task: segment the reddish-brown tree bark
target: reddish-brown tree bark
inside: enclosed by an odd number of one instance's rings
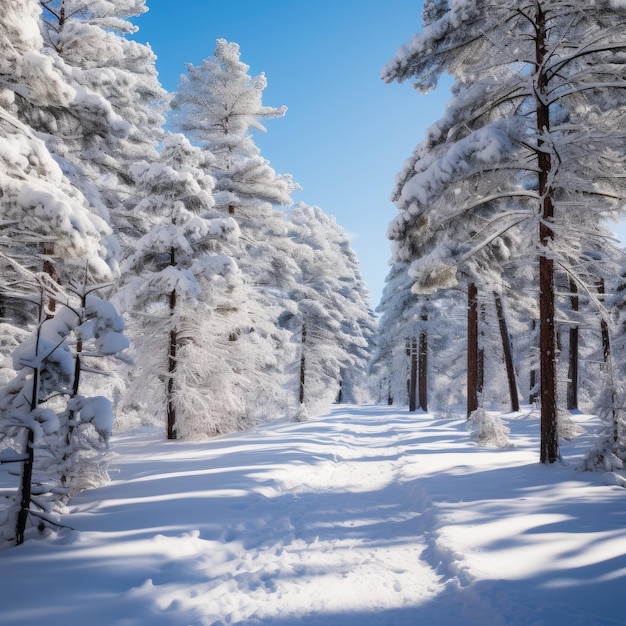
[[[513,362],[511,341],[502,301],[501,296],[494,295],[496,311],[503,350],[504,359],[507,376],[511,406],[511,411],[516,412],[520,410],[520,406],[515,373]]]
[[[543,249],[539,257],[540,364],[541,430],[540,459],[542,463],[554,463],[559,457],[559,450],[557,416],[557,397],[555,315],[554,263],[550,253],[550,248],[555,235],[551,226],[554,216],[554,209],[550,179],[552,172],[552,156],[547,139],[550,129],[549,105],[545,96],[548,86],[548,78],[543,65],[547,52],[546,17],[541,5],[537,2],[535,18],[536,37],[535,42],[537,75],[536,122],[539,139],[537,148],[538,166],[538,191],[540,198],[540,206],[541,218],[539,226],[539,239]]]

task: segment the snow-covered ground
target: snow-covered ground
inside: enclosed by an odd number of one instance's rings
[[[322,626],[450,625],[479,626],[590,626],[626,624],[626,491],[599,474],[576,472],[578,458],[590,445],[590,434],[562,446],[566,464],[543,466],[538,461],[539,421],[524,413],[506,419],[516,448],[490,449],[477,447],[470,439],[463,420],[443,420],[383,407],[339,407],[328,416],[302,423],[280,423],[204,442],[165,442],[159,432],[143,430],[115,437],[111,485],[79,494],[63,521],[74,529],[27,541],[25,545],[0,552],[0,625],[93,626],[219,626],[227,625]],[[576,416],[593,431],[592,418]]]

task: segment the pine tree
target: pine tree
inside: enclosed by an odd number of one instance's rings
[[[407,265],[397,262],[392,265],[386,279],[386,283],[378,310],[380,315],[379,330],[376,347],[372,357],[372,371],[378,382],[380,400],[390,403],[410,405],[408,378],[409,380],[409,364],[406,352],[406,344],[420,332],[417,320],[417,313],[421,310],[419,297],[410,291],[411,281],[407,272]]]
[[[113,426],[112,400],[104,396],[85,395],[82,384],[83,373],[99,371],[85,366],[92,359],[113,355],[128,346],[122,319],[115,307],[95,294],[99,286],[86,287],[86,274],[67,295],[57,291],[57,299],[65,298],[65,303],[40,322],[30,337],[19,345],[12,354],[15,377],[0,389],[0,428],[4,452],[13,450],[14,460],[22,465],[14,538],[18,545],[24,541],[29,516],[33,514],[40,529],[49,524],[58,525],[54,517],[58,504],[87,487],[102,484],[106,479],[103,458]]]
[[[262,95],[267,83],[264,73],[252,78],[248,73],[250,67],[240,60],[239,45],[220,39],[216,44],[214,55],[204,60],[199,66],[187,65],[187,75],[183,75],[177,92],[172,101],[174,125],[193,141],[213,155],[208,170],[216,181],[214,193],[217,210],[233,217],[237,222],[243,235],[239,260],[244,274],[253,273],[256,284],[274,287],[281,278],[284,261],[280,241],[287,232],[282,215],[272,207],[291,205],[291,192],[299,188],[289,175],[276,174],[254,143],[252,131],[265,131],[263,120],[284,116],[287,107],[270,107],[262,105]]]
[[[54,308],[54,293],[59,281],[64,282],[73,274],[76,265],[84,266],[84,259],[89,259],[91,272],[97,280],[110,276],[110,229],[103,219],[93,214],[86,198],[65,176],[45,143],[28,122],[51,109],[67,108],[76,95],[75,89],[67,83],[52,61],[42,53],[43,44],[37,23],[38,7],[34,2],[12,3],[0,26],[0,37],[6,50],[0,61],[0,140],[3,145],[0,171],[3,249],[4,302],[15,297],[26,299],[34,289],[38,299],[39,284],[24,278],[20,268],[44,272],[49,279],[43,283],[48,290],[47,310]]]
[[[38,479],[36,472],[52,469],[52,483],[64,476],[69,490],[70,475],[84,470],[82,447],[68,432],[73,419],[77,437],[97,416],[112,415],[106,401],[91,402],[79,387],[79,359],[72,356],[72,349],[79,344],[76,333],[82,333],[80,341],[86,342],[96,338],[81,324],[89,319],[93,332],[100,333],[106,328],[94,320],[104,315],[106,304],[96,306],[93,298],[87,304],[87,297],[77,304],[64,287],[73,278],[84,277],[83,290],[91,291],[93,282],[111,277],[110,246],[111,229],[101,217],[94,214],[86,196],[64,173],[40,131],[42,120],[49,120],[50,112],[70,108],[79,95],[54,60],[45,54],[38,22],[40,16],[38,2],[16,0],[6,7],[0,26],[0,40],[4,51],[0,61],[0,173],[2,222],[0,298],[9,336],[2,344],[13,351],[13,377],[1,390],[1,447],[21,450],[17,457],[23,467],[16,540],[22,542],[31,505],[32,481]],[[47,508],[44,502],[39,508],[40,516],[47,519]],[[28,337],[34,323],[34,335]],[[8,379],[8,367],[2,377]],[[61,440],[53,435],[61,432]]]
[[[154,161],[157,157],[157,146],[160,139],[166,95],[157,78],[156,58],[150,47],[128,39],[138,28],[128,20],[146,12],[145,0],[106,0],[95,2],[87,0],[42,0],[42,28],[47,53],[74,88],[76,95],[68,107],[50,111],[39,123],[40,129],[48,134],[47,144],[56,155],[68,177],[86,194],[92,207],[107,221],[113,220],[118,236],[126,243],[134,238],[126,219],[126,211],[135,204],[132,179],[127,175],[130,164],[139,160]]]
[[[277,175],[260,153],[252,138],[252,131],[264,131],[263,120],[283,116],[287,108],[266,107],[261,103],[266,81],[264,74],[254,77],[249,76],[249,66],[240,61],[239,45],[219,39],[216,44],[215,52],[198,66],[187,65],[187,74],[181,78],[179,88],[172,101],[174,126],[185,133],[191,141],[212,155],[205,170],[215,179],[215,209],[222,215],[235,219],[242,235],[229,253],[237,262],[247,288],[247,301],[240,303],[239,310],[246,310],[249,322],[239,329],[233,329],[234,337],[247,337],[244,327],[253,326],[257,349],[257,383],[254,376],[249,380],[246,403],[249,410],[274,403],[273,411],[290,411],[287,407],[278,408],[285,398],[283,388],[293,356],[292,335],[279,324],[279,317],[290,307],[285,298],[294,282],[298,269],[290,257],[291,243],[288,237],[288,227],[283,214],[274,207],[292,204],[290,193],[297,188],[290,175]],[[229,359],[235,368],[236,359],[244,359],[237,367],[244,371],[250,371],[249,359],[241,350],[241,342],[231,341]]]
[[[342,401],[355,402],[367,396],[367,388],[364,384],[375,327],[375,322],[369,306],[369,297],[359,271],[357,258],[346,234],[333,217],[326,214],[318,207],[313,207],[300,203],[289,212],[288,217],[291,226],[290,239],[295,242],[294,257],[300,271],[300,276],[290,295],[297,308],[290,325],[298,340],[300,357],[299,377],[300,385],[299,399],[309,412],[322,410],[340,397]]]
[[[181,135],[168,134],[165,140],[158,163],[138,162],[129,170],[144,199],[134,208],[134,229],[145,234],[136,241],[135,249],[122,263],[124,287],[117,297],[122,307],[133,319],[131,326],[136,336],[142,338],[137,350],[137,365],[126,401],[127,405],[140,405],[166,422],[168,439],[187,434],[214,434],[234,429],[225,425],[242,416],[233,416],[234,406],[225,411],[231,385],[227,380],[230,369],[215,353],[222,337],[222,349],[236,326],[230,316],[220,313],[220,309],[236,311],[235,293],[240,284],[240,272],[234,260],[222,252],[239,237],[239,228],[233,218],[214,216],[212,189],[215,181],[202,170],[207,153],[194,147]],[[220,368],[221,390],[207,381]],[[204,433],[193,423],[204,418],[208,424]]]

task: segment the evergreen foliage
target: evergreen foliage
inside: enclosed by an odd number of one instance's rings
[[[121,427],[144,422],[166,422],[168,437],[205,437],[250,427],[259,419],[303,414],[296,397],[299,352],[294,330],[283,322],[294,311],[314,308],[310,340],[316,336],[314,318],[326,321],[315,367],[321,372],[331,372],[336,384],[324,390],[320,411],[336,396],[340,380],[345,399],[355,400],[363,393],[363,373],[374,326],[354,254],[336,222],[317,209],[308,217],[301,207],[289,218],[276,207],[292,205],[291,193],[299,188],[289,175],[277,174],[260,154],[250,132],[264,129],[262,121],[283,116],[287,108],[262,105],[265,76],[250,77],[236,44],[218,40],[214,54],[197,67],[190,66],[174,99],[174,119],[186,136],[162,131],[168,97],[158,81],[151,48],[127,38],[137,30],[130,20],[146,11],[145,0],[11,0],[0,21],[0,198],[0,338],[2,386],[0,390],[0,461],[22,468],[15,504],[3,510],[5,538],[23,542],[34,516],[44,524],[55,525],[55,514],[68,496],[106,480],[105,453],[113,422]],[[322,347],[340,346],[324,363]],[[304,278],[315,286],[304,299]],[[110,356],[123,351],[124,359],[112,362]],[[113,294],[111,303],[95,294]],[[315,261],[305,260],[315,246]],[[310,216],[312,233],[304,231]],[[132,342],[129,351],[123,328]],[[318,388],[327,380],[320,374]]]
[[[557,400],[556,272],[562,272],[590,294],[595,290],[589,282],[589,261],[583,274],[579,270],[580,259],[592,260],[587,251],[613,253],[608,220],[619,219],[624,197],[623,127],[617,121],[625,96],[626,77],[622,58],[626,45],[623,34],[624,8],[612,2],[588,3],[555,0],[490,2],[434,1],[424,4],[424,31],[413,38],[386,67],[382,75],[386,81],[413,79],[418,89],[426,92],[436,86],[443,71],[454,76],[453,99],[442,120],[431,129],[400,175],[395,196],[400,213],[388,230],[396,259],[408,264],[415,291],[429,293],[454,286],[462,279],[481,277],[484,284],[499,284],[503,263],[494,263],[499,248],[507,249],[508,262],[521,266],[539,265],[535,280],[539,309],[542,434],[541,461],[550,463],[558,459]],[[593,274],[602,277],[602,267],[596,264]]]
[[[297,306],[294,316],[284,316],[283,323],[288,323],[298,340],[301,366],[300,379],[304,381],[303,402],[309,411],[320,411],[334,401],[353,402],[367,398],[368,392],[364,385],[371,346],[376,327],[373,315],[368,306],[368,295],[358,268],[358,261],[350,247],[348,237],[332,217],[325,214],[321,209],[300,203],[289,212],[288,217],[291,227],[290,237],[297,245],[294,251],[294,257],[299,269],[299,277],[289,297]]]

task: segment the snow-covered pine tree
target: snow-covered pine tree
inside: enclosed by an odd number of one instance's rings
[[[55,525],[54,514],[59,504],[86,487],[102,484],[106,479],[103,458],[113,426],[113,411],[111,399],[101,395],[96,396],[84,395],[81,383],[85,374],[103,371],[87,367],[90,360],[113,355],[128,347],[123,320],[113,305],[97,296],[98,286],[86,287],[86,274],[66,297],[65,304],[58,306],[53,314],[37,325],[31,336],[12,353],[15,378],[0,389],[0,419],[3,454],[22,464],[21,481],[16,509],[15,539],[18,544],[23,542],[30,513],[35,516],[35,525],[41,529],[49,523]],[[20,446],[19,435],[25,432],[25,440]],[[64,294],[58,292],[57,296],[60,301]]]
[[[438,226],[448,228],[454,222],[456,234],[448,233],[445,244],[438,242],[430,260],[411,260],[414,275],[428,276],[434,269],[449,267],[437,276],[454,280],[454,264],[469,259],[504,232],[513,228],[523,228],[523,247],[534,251],[539,265],[538,277],[542,415],[541,462],[552,463],[558,458],[557,400],[554,267],[580,280],[572,263],[583,251],[610,244],[606,221],[619,216],[624,196],[624,161],[618,157],[624,146],[624,130],[617,122],[625,97],[626,65],[620,61],[626,47],[624,32],[626,9],[620,4],[606,0],[594,3],[561,0],[489,1],[434,0],[425,4],[425,27],[387,66],[382,74],[386,81],[414,79],[416,86],[424,92],[434,88],[443,72],[450,72],[457,80],[454,105],[446,112],[449,149],[444,157],[437,155],[404,179],[402,207],[406,222],[415,222],[423,206],[436,199],[441,209]]]
[[[318,207],[313,207],[300,203],[289,211],[290,237],[297,245],[294,250],[295,260],[300,270],[299,278],[289,297],[295,304],[294,316],[284,316],[283,321],[293,330],[299,349],[298,380],[300,384],[299,399],[309,413],[326,410],[331,403],[339,399],[349,402],[359,401],[367,397],[366,375],[371,347],[376,328],[373,314],[369,307],[369,295],[360,274],[357,257],[352,249],[347,235],[332,216],[327,215]]]
[[[260,154],[252,136],[252,131],[264,131],[263,120],[284,116],[286,107],[275,108],[262,105],[262,95],[267,83],[264,75],[250,76],[248,66],[240,60],[239,45],[219,39],[213,54],[197,66],[187,65],[187,70],[172,101],[174,126],[185,133],[189,139],[212,155],[207,170],[215,179],[215,207],[222,215],[234,218],[239,225],[241,236],[236,247],[231,249],[250,292],[250,298],[246,305],[258,341],[264,343],[265,363],[258,363],[265,379],[250,400],[251,407],[276,403],[271,399],[283,399],[283,374],[294,355],[289,333],[280,327],[278,319],[288,305],[284,299],[293,284],[298,270],[292,259],[284,214],[273,207],[291,205],[291,192],[298,188],[289,175],[277,174]],[[233,341],[232,359],[241,347]],[[249,371],[249,365],[242,363],[240,367]],[[265,376],[274,371],[270,381]],[[273,407],[283,412],[290,409]]]
[[[30,498],[23,489],[31,482],[38,421],[44,424],[43,433],[49,435],[58,429],[59,419],[67,410],[60,398],[65,396],[66,384],[59,376],[39,377],[45,369],[43,361],[48,359],[49,371],[55,370],[57,361],[52,355],[65,354],[64,350],[46,351],[38,339],[15,347],[25,339],[28,325],[43,319],[34,334],[42,340],[52,325],[57,324],[55,309],[66,302],[67,295],[60,285],[83,274],[88,263],[90,280],[108,279],[111,275],[109,246],[111,230],[103,219],[93,213],[86,197],[65,175],[38,132],[32,126],[48,116],[49,111],[68,108],[77,96],[77,91],[66,79],[53,59],[43,53],[43,43],[39,26],[40,6],[33,0],[15,1],[6,6],[0,26],[0,40],[3,50],[0,60],[0,173],[2,225],[2,282],[0,286],[5,316],[2,344],[21,356],[16,366],[22,371],[2,389],[3,407],[0,416],[3,422],[1,448],[16,448],[32,462],[25,462],[22,477],[22,502],[17,537],[22,540]],[[73,313],[74,320],[63,336],[59,338],[59,346],[65,342],[78,323],[79,316]],[[42,399],[60,393],[53,407],[42,406]],[[24,363],[29,347],[34,345],[38,358]],[[54,453],[63,455],[68,446],[53,446]],[[10,400],[27,399],[19,406]],[[38,377],[41,385],[33,384]]]
[[[93,214],[84,195],[68,181],[45,144],[27,122],[44,110],[66,107],[75,97],[75,90],[69,85],[50,59],[41,52],[43,45],[38,23],[39,7],[34,1],[12,2],[7,9],[0,25],[0,39],[5,51],[0,59],[0,131],[1,153],[0,182],[3,192],[0,204],[2,210],[3,302],[27,301],[29,294],[35,293],[35,299],[39,300],[39,283],[25,279],[20,267],[35,271],[42,271],[50,278],[45,284],[49,289],[47,306],[53,306],[56,281],[65,282],[77,265],[84,266],[84,260],[89,259],[92,274],[98,279],[107,278],[111,273],[106,261],[110,257],[108,245],[111,232],[104,220]],[[22,323],[27,321],[22,313],[14,321]],[[8,313],[17,312],[21,307],[11,306]],[[30,317],[30,322],[38,319],[35,315]]]
[[[127,408],[135,407],[143,416],[152,415],[167,423],[167,438],[214,435],[244,428],[252,423],[251,396],[267,379],[262,366],[273,358],[266,354],[249,308],[250,290],[242,281],[241,272],[228,251],[237,247],[240,231],[233,217],[222,215],[213,208],[213,178],[206,173],[207,152],[191,145],[183,135],[167,134],[157,163],[139,162],[130,169],[144,198],[134,210],[135,228],[146,233],[137,241],[135,250],[122,263],[124,286],[117,298],[129,317],[133,335],[140,339],[136,348],[136,361],[125,404]]]
[[[174,125],[194,142],[210,152],[214,156],[209,172],[216,180],[215,192],[216,208],[235,217],[244,233],[252,239],[271,228],[273,205],[291,205],[291,193],[298,188],[290,175],[276,174],[267,161],[262,158],[251,134],[252,130],[264,132],[263,120],[281,117],[286,113],[286,107],[271,107],[262,105],[262,95],[267,83],[264,73],[252,78],[249,74],[249,66],[241,61],[238,44],[219,39],[213,55],[203,60],[199,66],[188,64],[172,102]]]
[[[163,113],[166,94],[159,83],[155,66],[156,58],[150,47],[128,38],[138,30],[129,20],[147,11],[144,0],[42,0],[42,29],[47,52],[75,90],[76,95],[68,107],[47,112],[47,118],[40,120],[41,130],[48,133],[47,142],[69,177],[87,196],[94,210],[107,219],[110,213],[117,234],[123,243],[134,237],[126,220],[126,210],[135,204],[132,179],[127,174],[131,163],[141,160],[154,161],[164,121]]]
[[[500,293],[507,287],[507,275],[511,268],[512,233],[494,233],[488,244],[469,253],[466,245],[460,254],[455,248],[455,241],[472,241],[480,227],[480,220],[488,220],[495,208],[488,201],[475,209],[474,226],[455,219],[449,197],[444,201],[437,191],[447,185],[458,184],[474,185],[473,191],[494,187],[494,176],[485,175],[481,152],[489,141],[488,137],[468,137],[475,122],[472,94],[458,89],[445,117],[429,129],[424,140],[405,163],[392,197],[400,212],[390,225],[388,235],[392,241],[392,261],[406,268],[413,282],[403,288],[415,290],[424,302],[438,290],[461,283],[467,294],[466,345],[466,400],[468,417],[478,407],[480,399],[485,397],[482,381],[485,354],[495,354],[495,350],[485,350],[485,342],[492,342],[492,336],[484,331],[486,311],[494,314],[493,291]],[[429,202],[414,201],[418,184],[425,187],[422,198],[429,194]],[[428,312],[412,311],[411,315],[417,320]],[[493,336],[504,336],[497,329]],[[498,295],[498,300],[502,305],[502,296]],[[512,367],[507,370],[512,377]]]
[[[410,389],[407,383],[410,374],[408,357],[405,345],[420,333],[418,318],[421,309],[418,296],[410,290],[412,282],[407,274],[408,264],[394,263],[388,273],[380,304],[377,310],[380,315],[377,342],[372,356],[371,367],[374,377],[377,382],[379,399],[390,404],[410,405]]]

